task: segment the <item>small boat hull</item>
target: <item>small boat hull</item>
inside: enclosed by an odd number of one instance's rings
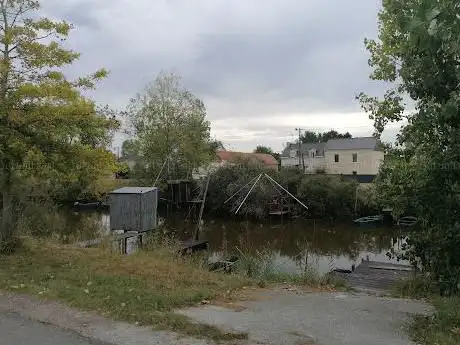
[[[369,216],[360,218],[353,220],[354,224],[365,227],[373,227],[382,224],[384,219],[382,215],[378,215],[374,216]]]

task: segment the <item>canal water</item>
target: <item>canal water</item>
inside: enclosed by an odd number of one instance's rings
[[[203,229],[200,238],[209,240],[211,256],[215,259],[223,258],[233,255],[248,255],[256,257],[263,257],[270,256],[274,270],[291,273],[299,273],[308,268],[323,274],[335,268],[348,269],[360,263],[362,259],[385,262],[396,262],[396,259],[390,259],[386,254],[391,250],[400,251],[403,242],[401,233],[396,229],[387,227],[373,228],[364,228],[354,225],[351,221],[332,224],[331,222],[310,220],[280,221],[268,223],[257,223],[246,221],[229,221],[210,219],[205,219]],[[73,228],[80,240],[93,239],[110,231],[109,215],[103,213],[91,212],[73,212],[68,217],[68,232],[71,233]],[[185,240],[191,237],[196,226],[178,218],[170,218],[165,222],[169,231],[174,232],[177,239]],[[134,250],[136,243],[128,243],[129,251]],[[88,229],[86,233],[83,229]]]

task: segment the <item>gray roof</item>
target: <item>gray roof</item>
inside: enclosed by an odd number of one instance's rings
[[[326,144],[326,143],[322,142],[320,143],[302,143],[301,146],[301,150],[303,154],[308,153],[310,150],[315,149],[318,151],[318,155],[323,156]],[[293,150],[298,150],[298,144],[296,143],[289,143],[286,147],[281,154],[281,156],[286,157],[290,155],[290,151]]]
[[[332,139],[327,142],[326,147],[326,151],[329,150],[362,150],[366,149],[373,150],[378,150],[378,143],[375,137],[371,137],[358,137],[360,138],[344,139]]]
[[[119,189],[110,192],[110,194],[141,194],[149,192],[158,189],[155,187],[124,187]]]

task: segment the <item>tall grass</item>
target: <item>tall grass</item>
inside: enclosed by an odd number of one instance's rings
[[[268,250],[255,251],[255,253],[245,253],[238,248],[239,256],[236,266],[236,273],[247,277],[256,281],[259,286],[264,287],[268,284],[273,283],[298,284],[316,287],[328,286],[339,287],[344,287],[343,282],[327,274],[322,275],[315,269],[311,267],[307,267],[300,272],[283,272],[276,264],[275,256],[272,251]]]

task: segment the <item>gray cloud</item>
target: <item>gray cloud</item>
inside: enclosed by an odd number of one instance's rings
[[[201,0],[193,2],[182,0],[134,0],[91,1],[87,0],[43,0],[45,13],[71,21],[76,25],[76,30],[68,44],[83,55],[80,63],[68,70],[71,76],[86,73],[103,66],[111,70],[111,75],[94,94],[98,101],[121,107],[161,70],[173,70],[182,76],[187,87],[202,98],[208,106],[211,121],[222,119],[260,117],[260,128],[265,128],[263,121],[278,113],[303,113],[306,119],[313,113],[359,112],[359,106],[354,97],[360,90],[379,95],[383,86],[369,82],[368,56],[364,49],[363,38],[376,36],[378,1],[360,0],[349,1],[337,0],[265,0],[230,1],[226,0]],[[251,127],[253,135],[265,136]],[[234,132],[235,141],[242,135]]]

